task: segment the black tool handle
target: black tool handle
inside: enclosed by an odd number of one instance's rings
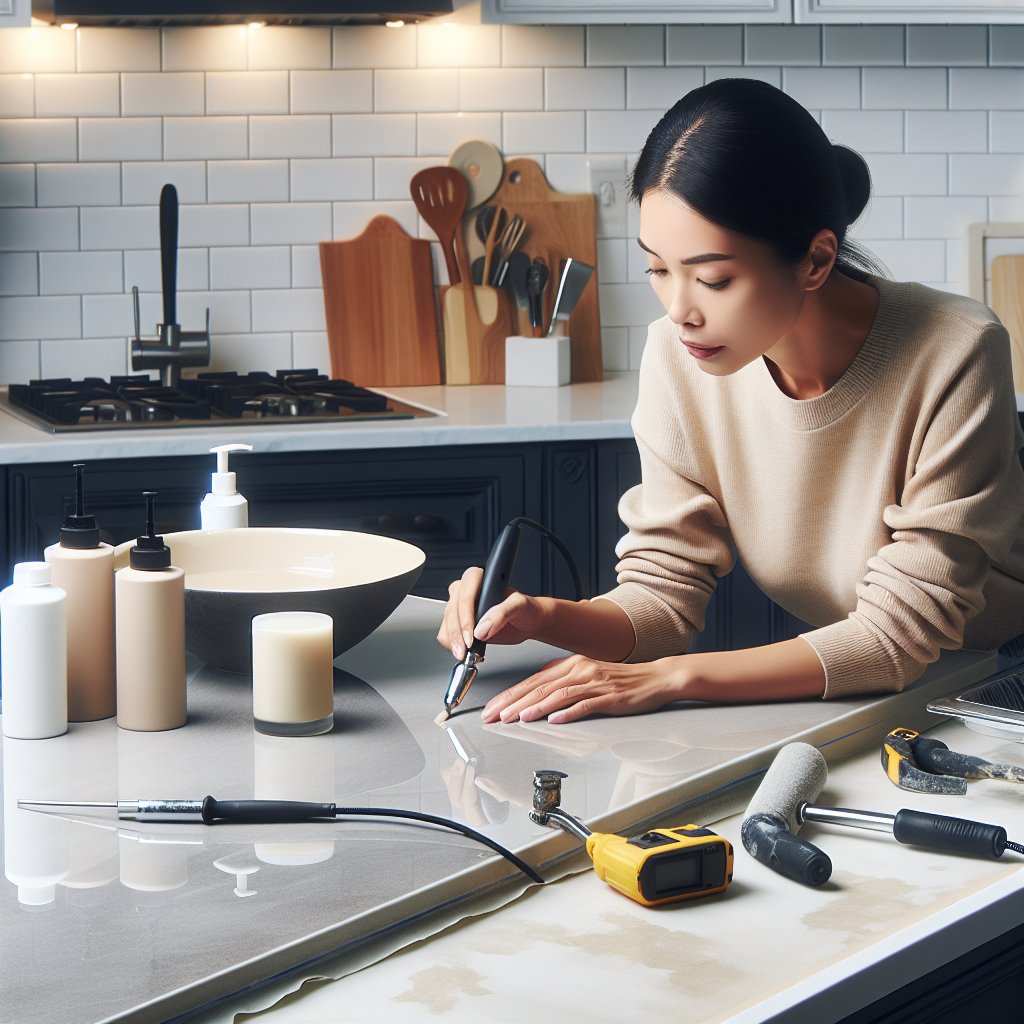
[[[968,820],[902,808],[896,815],[893,825],[893,837],[901,843],[998,859],[1006,849],[1007,835],[1004,827]]]
[[[256,824],[275,823],[297,823],[319,818],[334,818],[336,814],[336,804],[281,800],[225,800],[219,801],[208,795],[202,802],[202,819],[208,825],[217,822],[230,822]]]
[[[828,880],[832,872],[832,861],[823,851],[780,826],[770,814],[758,814],[745,819],[741,828],[741,836],[744,847],[751,856],[784,876],[811,886],[819,886]]]
[[[161,269],[163,296],[164,325],[176,324],[176,279],[178,236],[178,198],[175,186],[167,183],[161,191],[159,220],[161,251]]]
[[[477,600],[477,623],[487,611],[504,600],[515,563],[521,538],[521,524],[507,524],[492,548],[485,565],[484,574]]]

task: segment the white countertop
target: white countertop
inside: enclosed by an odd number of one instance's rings
[[[237,441],[253,444],[255,452],[311,451],[607,439],[632,437],[630,421],[637,399],[638,372],[607,373],[604,382],[577,384],[561,388],[521,388],[498,386],[431,386],[377,390],[409,403],[427,407],[445,414],[435,418],[320,425],[244,426],[227,423],[217,427],[131,430],[53,434],[0,411],[0,464],[193,455],[207,454],[213,445]]]

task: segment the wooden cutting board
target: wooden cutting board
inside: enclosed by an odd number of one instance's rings
[[[437,320],[435,310],[430,242],[411,238],[393,218],[380,215],[371,220],[362,234],[353,240],[319,243],[332,377],[350,380],[359,385],[384,387],[440,384],[441,379]]]
[[[562,260],[570,256],[597,268],[595,195],[559,193],[550,187],[539,165],[527,157],[507,160],[502,185],[488,201],[488,205],[505,207],[510,217],[517,214],[527,222],[527,232],[519,248],[533,258],[542,257],[547,264],[551,275],[544,297],[544,326],[546,330],[552,314]],[[596,268],[569,321],[566,332],[571,338],[572,382],[603,381],[603,367],[597,274]]]
[[[1024,255],[1003,255],[995,258],[992,263],[992,307],[1006,328],[1010,336],[1014,384],[1016,393],[1024,393]]]

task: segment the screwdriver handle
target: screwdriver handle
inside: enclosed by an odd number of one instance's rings
[[[893,824],[893,837],[901,843],[998,859],[1006,849],[1007,833],[1003,827],[974,821],[902,808],[895,816]]]
[[[318,818],[334,818],[336,814],[336,805],[332,803],[321,803],[301,801],[273,800],[218,800],[208,795],[202,802],[202,820],[209,825],[219,822],[230,822],[255,824],[276,823],[296,823]]]

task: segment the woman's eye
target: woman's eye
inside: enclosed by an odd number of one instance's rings
[[[660,276],[664,276],[667,272],[667,270],[660,268],[646,268],[645,273],[649,275]]]
[[[723,289],[730,283],[731,279],[724,279],[720,281],[712,282],[704,281],[698,278],[697,281],[712,290],[718,291]]]

